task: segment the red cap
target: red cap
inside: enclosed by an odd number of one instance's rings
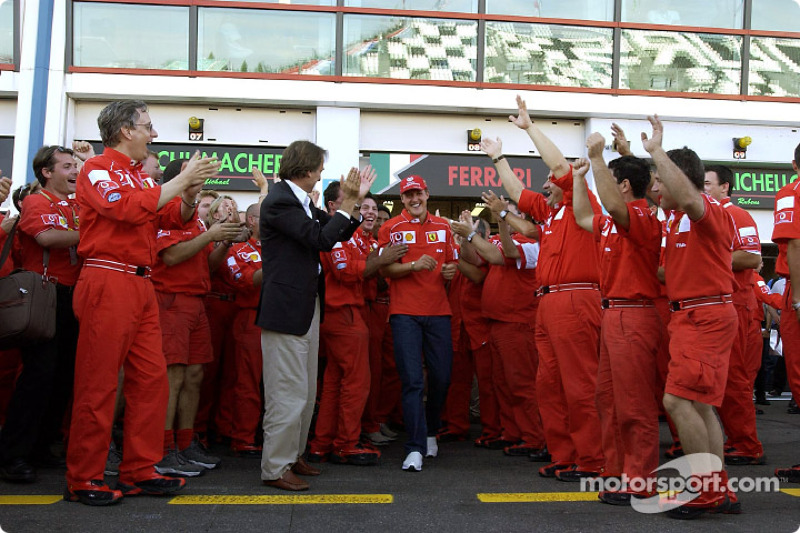
[[[408,177],[403,179],[401,183],[400,190],[401,194],[409,190],[426,190],[427,186],[423,178],[416,175],[412,175]]]

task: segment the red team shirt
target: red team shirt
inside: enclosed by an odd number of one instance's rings
[[[736,234],[735,237],[733,251],[738,250],[761,255],[760,239],[755,222],[749,213],[743,209],[731,203],[730,198],[725,198],[722,202],[722,206],[728,213],[733,221]],[[734,287],[737,294],[740,298],[751,298],[753,284],[755,271],[750,268],[733,272],[734,276]]]
[[[160,260],[152,270],[151,279],[157,291],[173,294],[184,294],[194,296],[202,296],[211,290],[210,272],[208,265],[208,257],[214,249],[214,243],[209,243],[205,248],[187,260],[172,266],[167,266]],[[173,230],[159,230],[156,241],[159,253],[174,245],[191,240],[205,232],[205,225],[196,217],[185,229]],[[180,202],[180,198],[176,199]]]
[[[5,262],[0,269],[0,278],[8,275],[15,269],[14,261],[12,252],[14,247],[12,243],[8,256]],[[0,229],[0,251],[4,245],[9,235],[4,232],[4,230]],[[4,215],[0,214],[0,223],[5,219]]]
[[[329,307],[346,306],[344,305],[359,306],[364,305],[364,283],[363,275],[366,265],[366,257],[369,252],[369,243],[363,239],[363,235],[358,230],[347,242],[337,242],[331,252],[320,252],[321,262],[325,276],[326,300],[325,305]]]
[[[88,160],[82,168],[77,179],[76,198],[80,208],[82,236],[78,248],[78,254],[84,258],[94,258],[114,261],[136,266],[154,266],[158,260],[157,234],[159,229],[181,228],[183,224],[180,211],[180,203],[169,202],[161,211],[157,210],[161,189],[142,169],[142,165],[108,146],[102,154]]]
[[[534,295],[538,285],[536,273],[540,249],[538,242],[519,233],[515,233],[511,236],[520,255],[519,259],[505,258],[505,265],[491,265],[484,281],[481,303],[483,317],[505,322],[535,324],[537,303]],[[494,235],[488,240],[502,251],[502,243],[499,235]]]
[[[673,211],[667,221],[667,235],[665,255],[665,269],[667,293],[670,300],[681,300],[709,296],[715,296],[732,293],[734,284],[730,257],[733,246],[735,232],[732,219],[717,201],[702,193],[705,209],[700,220],[692,221],[683,211]]]
[[[253,284],[253,275],[262,268],[261,247],[260,240],[250,239],[245,242],[237,244],[231,247],[224,266],[223,265],[226,281],[236,290],[236,305],[240,308],[256,308],[259,303],[261,289]]]
[[[445,281],[441,274],[441,268],[444,263],[457,261],[450,226],[446,220],[428,213],[424,223],[413,217],[404,209],[401,214],[384,223],[379,232],[379,247],[383,248],[391,244],[407,244],[409,248],[408,252],[399,262],[404,263],[415,261],[426,254],[438,262],[435,271],[421,271],[411,273],[403,277],[392,279],[390,286],[390,314],[404,314],[421,316],[439,316],[452,314],[445,289]]]
[[[60,231],[75,231],[79,230],[78,206],[74,199],[60,200],[46,191],[27,196],[23,201],[21,218],[18,226],[18,235],[21,248],[21,268],[43,274],[43,249],[34,238],[47,230],[54,229]],[[57,278],[57,282],[63,285],[74,286],[79,276],[82,264],[82,260],[73,249],[52,247],[49,253],[48,276]]]
[[[638,199],[627,204],[630,223],[628,230],[617,226],[612,217],[605,215],[595,215],[593,219],[593,234],[599,245],[600,288],[603,297],[613,299],[651,300],[660,296],[661,286],[657,277],[661,244],[661,224],[649,209],[645,199]]]
[[[790,274],[787,259],[787,246],[789,240],[800,238],[800,180],[785,185],[779,190],[776,196],[774,212],[774,227],[772,237],[773,242],[778,243],[779,253],[776,265],[776,273],[788,278]]]
[[[540,240],[541,245],[538,272],[538,278],[542,286],[570,283],[599,283],[598,259],[592,235],[576,224],[571,203],[563,203],[555,209],[550,209],[543,194],[523,189],[518,205],[520,210],[531,215],[535,221],[545,221]],[[590,202],[595,213],[599,214],[601,209],[593,193],[588,191]],[[567,176],[572,180],[572,169]]]

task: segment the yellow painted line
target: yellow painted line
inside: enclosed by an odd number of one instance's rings
[[[178,505],[287,505],[310,504],[389,504],[394,502],[392,494],[326,494],[322,495],[182,495],[171,499],[168,503]]]
[[[11,495],[7,496],[0,496],[0,505],[47,505],[55,503],[63,499],[63,496],[59,495]]]
[[[530,502],[563,502],[586,501],[598,501],[598,492],[542,492],[540,493],[481,493],[477,494],[479,501],[486,503],[507,503]]]
[[[790,488],[792,489],[781,489],[781,492],[791,495],[791,496],[800,497],[800,489]]]

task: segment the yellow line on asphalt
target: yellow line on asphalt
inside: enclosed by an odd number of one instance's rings
[[[598,492],[542,492],[540,493],[481,493],[477,494],[478,500],[485,503],[506,503],[529,502],[562,502],[585,501],[598,501]]]
[[[62,500],[63,496],[59,495],[9,495],[7,496],[0,496],[0,505],[45,505],[52,504],[58,501]]]
[[[800,497],[800,489],[797,489],[793,488],[789,489],[783,488],[785,489],[781,489],[781,492],[791,495],[791,496]]]
[[[394,502],[392,494],[324,494],[320,495],[182,495],[171,499],[168,503],[178,505],[286,505],[309,504],[389,504]]]

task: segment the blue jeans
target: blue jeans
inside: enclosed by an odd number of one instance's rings
[[[392,331],[396,363],[402,384],[402,403],[404,422],[409,439],[405,445],[406,453],[417,451],[425,455],[427,451],[426,436],[436,436],[441,423],[440,417],[446,398],[450,381],[453,354],[450,316],[429,316],[391,315],[390,320]],[[423,363],[428,367],[428,384],[427,403],[423,409],[424,378]]]

